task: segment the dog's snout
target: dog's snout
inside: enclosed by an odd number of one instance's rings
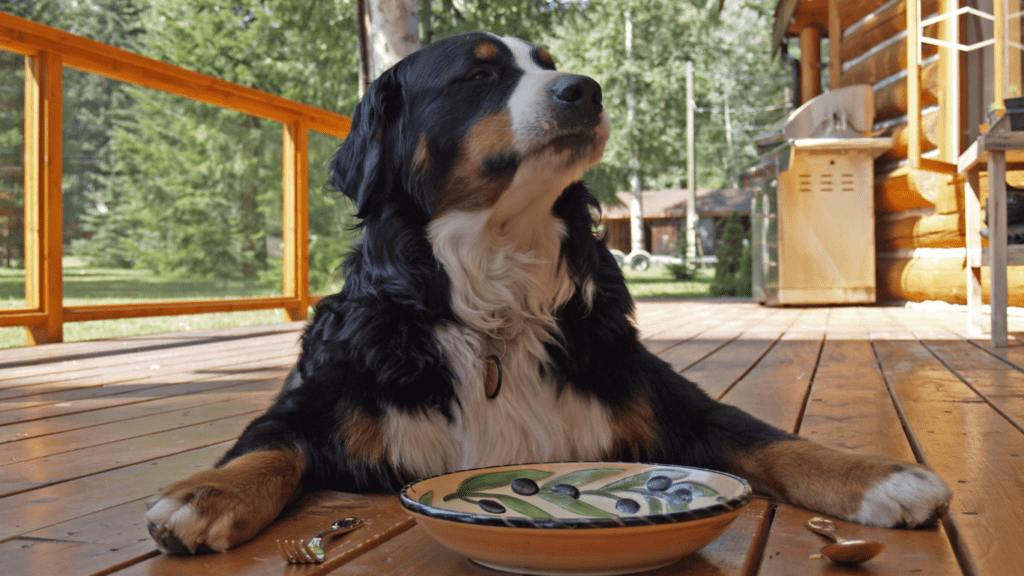
[[[551,85],[550,92],[553,99],[558,104],[575,106],[579,108],[580,112],[598,114],[602,109],[602,95],[600,85],[594,80],[586,76],[578,75],[564,75],[557,78]]]

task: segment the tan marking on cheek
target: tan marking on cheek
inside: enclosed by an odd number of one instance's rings
[[[476,58],[480,60],[491,60],[497,57],[499,53],[498,47],[492,42],[485,41],[475,46],[473,53]]]
[[[552,68],[555,68],[556,64],[554,57],[547,51],[542,48],[538,48],[536,54],[537,59],[543,64]]]
[[[423,178],[429,173],[430,165],[430,154],[427,143],[426,134],[421,134],[412,159],[412,171],[414,175]]]
[[[340,436],[350,458],[355,462],[370,466],[379,466],[384,460],[385,447],[383,437],[383,433],[380,421],[360,410],[351,410],[340,427]]]
[[[504,171],[498,174],[488,174],[485,165],[485,160],[507,154],[515,154],[514,134],[510,114],[506,110],[499,113],[482,118],[470,129],[463,140],[452,168],[441,189],[437,202],[436,214],[439,215],[455,208],[469,210],[484,209],[494,205],[511,183],[514,172],[508,173]]]

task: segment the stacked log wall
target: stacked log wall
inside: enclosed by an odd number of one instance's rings
[[[906,1],[866,0],[839,6],[840,25],[843,32],[838,53],[842,61],[838,86],[870,84],[875,87],[875,122],[882,135],[894,137],[894,147],[876,160],[874,198],[876,217],[877,291],[879,300],[938,301],[966,304],[966,252],[962,183],[950,175],[909,167],[907,158],[911,135],[907,127],[908,98],[907,79]],[[939,159],[943,116],[941,107],[943,87],[937,48],[929,44],[922,44],[921,76],[921,124],[920,147],[924,158]],[[1010,305],[1024,306],[1024,267],[1009,267]],[[938,13],[939,0],[921,0],[920,11],[922,19]],[[935,38],[939,32],[934,25],[925,28],[923,35]],[[982,279],[984,298],[988,293],[988,272],[985,268]],[[981,186],[983,207],[988,183],[983,172]]]

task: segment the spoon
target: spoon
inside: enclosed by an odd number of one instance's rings
[[[844,564],[858,564],[870,560],[879,554],[885,548],[884,544],[865,540],[847,540],[840,537],[834,522],[828,519],[820,517],[815,517],[804,523],[809,530],[832,539],[834,543],[822,547],[819,553],[834,562]]]

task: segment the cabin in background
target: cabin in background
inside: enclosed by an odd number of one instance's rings
[[[642,192],[645,250],[654,255],[664,255],[675,254],[681,228],[685,228],[689,189],[670,189],[666,190],[647,190]],[[739,213],[743,219],[745,229],[749,229],[749,219],[753,189],[745,188],[726,189],[698,189],[696,193],[696,212],[700,222],[697,230],[700,245],[697,255],[714,255],[727,219],[734,211]],[[611,249],[619,250],[627,254],[631,252],[631,237],[629,203],[631,198],[631,192],[618,192],[618,205],[601,204],[601,224],[604,228],[606,244]]]
[[[969,284],[980,282],[986,300],[989,294],[989,267],[969,269],[965,214],[981,219],[973,229],[986,227],[984,209],[988,196],[988,178],[983,162],[977,194],[965,187],[966,175],[956,168],[960,156],[1005,113],[1005,99],[1022,96],[1021,0],[849,0],[780,0],[776,9],[773,40],[777,50],[789,37],[800,38],[800,99],[806,101],[822,92],[823,50],[827,59],[827,85],[833,89],[862,83],[874,87],[875,135],[893,137],[895,146],[875,161],[874,208],[876,216],[877,282],[878,300],[968,302]],[[1024,246],[1010,246],[1007,273],[1009,305],[1024,307],[1024,265]],[[1024,151],[1007,151],[1007,180],[1010,185],[1024,186]],[[987,242],[976,237],[973,246],[987,246]],[[981,211],[971,210],[971,203],[980,201]]]

